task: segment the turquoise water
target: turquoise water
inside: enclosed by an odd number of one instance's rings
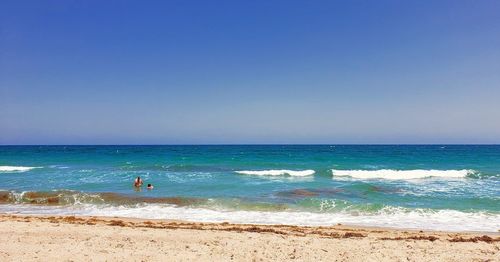
[[[169,218],[202,221],[224,221],[248,223],[275,223],[311,225],[350,224],[454,230],[496,231],[500,229],[500,146],[448,145],[295,145],[234,145],[228,146],[0,146],[0,212],[37,214],[35,213],[111,215],[152,218]],[[133,190],[132,181],[137,176],[154,185],[154,190]]]

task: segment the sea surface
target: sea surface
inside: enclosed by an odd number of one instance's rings
[[[179,219],[192,221],[270,224],[320,225],[333,225],[337,224],[437,230],[499,232],[500,228],[500,145],[240,145],[186,146],[0,146],[0,213],[76,215],[98,215],[166,219]],[[135,190],[132,184],[137,176],[154,185],[154,190]]]

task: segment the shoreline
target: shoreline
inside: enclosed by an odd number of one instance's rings
[[[324,229],[345,230],[385,231],[390,232],[418,233],[435,234],[451,234],[470,235],[474,236],[479,235],[485,235],[493,237],[500,237],[500,227],[496,232],[490,231],[472,231],[464,230],[460,231],[448,230],[419,229],[415,228],[381,227],[383,226],[370,226],[351,224],[346,224],[338,223],[334,225],[305,225],[283,224],[246,223],[228,222],[207,222],[190,220],[172,219],[141,218],[135,217],[109,216],[81,215],[65,215],[43,214],[26,214],[4,213],[0,213],[0,223],[4,218],[11,219],[28,219],[32,218],[44,221],[55,222],[54,219],[58,221],[73,224],[78,224],[84,221],[97,221],[101,223],[106,223],[116,219],[125,222],[124,227],[131,227],[138,226],[133,223],[148,222],[162,224],[166,223],[170,226],[183,225],[201,225],[207,227],[228,226],[226,225],[235,226],[248,227],[253,226],[267,228],[271,228],[275,227],[280,228]],[[204,230],[205,228],[199,229]]]
[[[94,259],[159,261],[167,259],[180,260],[275,260],[326,261],[336,257],[341,260],[358,261],[366,260],[367,255],[375,260],[385,260],[389,261],[408,260],[430,261],[441,260],[500,260],[500,237],[498,232],[487,233],[479,232],[453,232],[336,225],[332,226],[316,226],[269,225],[189,222],[185,221],[112,217],[31,215],[0,214],[0,241],[5,244],[0,249],[0,261],[29,260],[45,260],[52,258],[59,260],[90,260]]]

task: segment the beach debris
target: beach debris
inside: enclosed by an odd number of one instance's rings
[[[484,236],[479,236],[468,238],[459,237],[455,237],[450,239],[448,239],[448,241],[453,242],[472,242],[476,243],[480,241],[488,243],[499,242],[500,242],[500,237],[494,238],[491,237],[486,235],[482,235]]]
[[[435,236],[411,236],[407,237],[393,237],[395,238],[388,237],[384,237],[378,239],[382,240],[427,240],[432,242],[438,240],[439,238]]]

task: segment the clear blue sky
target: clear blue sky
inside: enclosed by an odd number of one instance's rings
[[[21,1],[2,0],[0,4],[0,144],[132,144],[265,143],[500,143],[500,1],[398,1],[236,1]]]

